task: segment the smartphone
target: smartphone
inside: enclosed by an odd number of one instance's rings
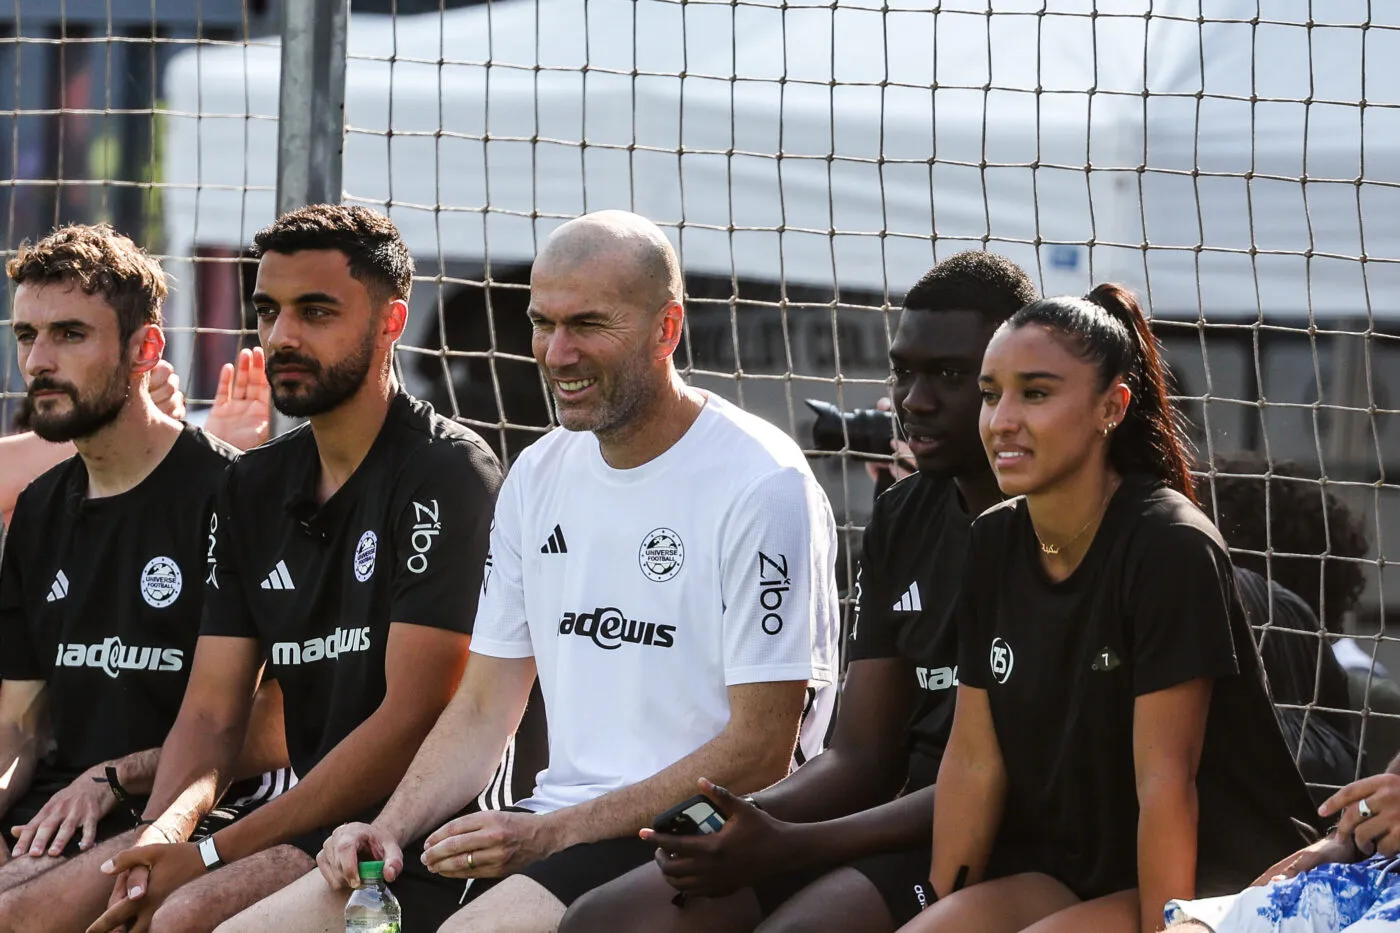
[[[653,821],[652,827],[656,832],[671,835],[696,835],[716,833],[724,824],[724,818],[705,795],[697,795],[665,811]]]

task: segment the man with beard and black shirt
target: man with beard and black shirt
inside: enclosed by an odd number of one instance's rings
[[[392,352],[406,322],[414,264],[390,219],[364,208],[316,205],[285,214],[253,239],[259,263],[253,300],[276,408],[310,422],[247,454],[229,471],[211,522],[204,619],[189,689],[166,744],[147,813],[154,816],[177,800],[202,812],[222,788],[248,716],[248,700],[264,659],[282,686],[288,752],[301,781],[248,818],[193,845],[147,845],[123,852],[103,869],[118,876],[110,907],[92,930],[204,931],[312,869],[324,835],[341,822],[374,812],[393,790],[452,693],[464,668],[501,467],[482,439],[401,391],[391,369]]]
[[[6,269],[16,287],[11,324],[28,389],[22,414],[41,442],[75,445],[77,454],[34,480],[18,498],[0,575],[0,762],[6,774],[0,793],[9,858],[0,870],[0,928],[66,930],[85,924],[100,912],[110,886],[96,870],[96,862],[131,844],[139,815],[132,809],[151,788],[163,740],[180,707],[200,624],[207,524],[218,485],[236,449],[159,411],[148,384],[165,346],[160,317],[166,281],[157,261],[105,226],[65,226],[37,243],[23,245]],[[269,686],[252,735],[259,739],[235,770],[247,774],[287,762],[280,735],[280,699]],[[229,793],[235,811],[264,797],[289,775],[279,772]],[[185,839],[195,827],[172,818],[147,831]]]
[[[919,470],[880,496],[863,540],[858,605],[833,740],[826,751],[779,783],[743,801],[717,789],[712,796],[728,820],[720,833],[701,837],[657,836],[658,860],[580,900],[564,920],[560,933],[687,931],[894,931],[927,903],[933,786],[951,723],[957,676],[957,653],[950,613],[959,585],[971,519],[1001,498],[977,430],[981,398],[977,380],[984,349],[997,325],[1036,297],[1033,284],[1019,266],[993,253],[962,252],[936,265],[909,291],[890,352],[893,403]],[[694,894],[680,910],[671,904],[677,890]]]

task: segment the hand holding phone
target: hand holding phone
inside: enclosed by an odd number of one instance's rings
[[[702,794],[698,794],[658,815],[652,825],[653,830],[659,833],[674,835],[704,835],[717,832],[723,827],[725,819],[710,800]]]

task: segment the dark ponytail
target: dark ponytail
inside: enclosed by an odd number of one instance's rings
[[[1143,473],[1157,478],[1196,502],[1186,442],[1180,416],[1168,398],[1167,382],[1158,341],[1148,325],[1133,293],[1115,283],[1097,285],[1084,299],[1069,297],[1041,299],[1019,310],[1006,324],[1013,330],[1031,323],[1059,332],[1072,340],[1079,358],[1098,365],[1102,389],[1106,389],[1114,378],[1122,377],[1133,395],[1122,423],[1114,430],[1109,449],[1109,460],[1120,474]]]

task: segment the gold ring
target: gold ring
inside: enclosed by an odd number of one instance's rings
[[[474,870],[475,867],[474,862],[474,854],[471,852],[467,852],[467,866],[469,870]]]

